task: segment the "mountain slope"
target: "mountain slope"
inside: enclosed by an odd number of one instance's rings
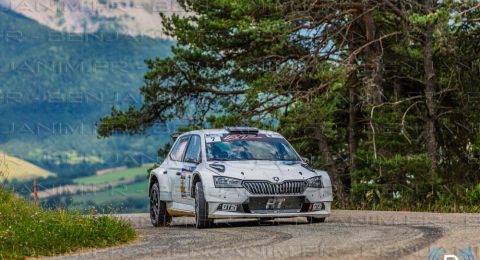
[[[106,33],[92,34],[74,34],[57,32],[19,14],[0,11],[0,99],[0,148],[10,154],[33,162],[42,167],[58,173],[66,171],[75,172],[92,168],[99,169],[117,165],[134,164],[155,161],[156,152],[169,138],[166,126],[160,126],[152,131],[150,136],[117,136],[104,140],[97,139],[95,128],[99,118],[108,114],[112,106],[140,105],[142,101],[138,90],[143,81],[143,75],[147,71],[143,60],[158,57],[164,57],[170,54],[171,41]]]
[[[5,179],[10,180],[14,179],[21,180],[26,180],[31,179],[35,177],[39,177],[44,178],[56,175],[35,165],[28,162],[15,157],[10,156],[0,151],[0,181]]]

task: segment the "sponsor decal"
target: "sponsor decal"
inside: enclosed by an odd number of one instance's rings
[[[314,205],[313,203],[312,210],[316,211],[318,210],[322,210],[323,208],[323,203],[315,203]]]
[[[238,205],[234,204],[222,204],[222,211],[237,211]]]
[[[186,193],[185,180],[186,176],[183,171],[180,177],[180,190],[181,196],[182,198],[186,198]]]
[[[286,199],[284,198],[269,198],[266,204],[266,209],[268,210],[281,209],[282,204],[284,203]]]
[[[242,140],[266,139],[273,139],[282,138],[282,136],[278,134],[206,134],[205,137],[206,143],[223,142],[228,142]]]
[[[191,172],[195,171],[196,167],[197,166],[187,166],[182,168],[182,172]]]
[[[183,168],[180,176],[180,190],[181,196],[182,198],[186,198],[191,197],[191,181],[192,175],[191,173],[196,170],[196,166],[187,166]]]
[[[265,138],[265,136],[264,135],[248,134],[233,134],[229,135],[226,135],[223,139],[224,142],[228,142],[232,141],[241,140],[254,139]]]

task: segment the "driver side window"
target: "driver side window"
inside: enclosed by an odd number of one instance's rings
[[[171,151],[170,155],[170,159],[174,161],[181,161],[185,150],[187,146],[190,136],[185,136],[178,140],[178,141],[175,145]]]
[[[200,157],[200,150],[201,145],[200,141],[201,141],[199,136],[195,135],[192,135],[185,155],[185,162],[195,163],[199,163],[201,158]]]

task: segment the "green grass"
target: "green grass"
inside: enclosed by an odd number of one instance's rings
[[[111,246],[127,242],[136,238],[136,234],[133,228],[125,222],[106,216],[95,216],[97,215],[83,216],[78,213],[62,210],[48,211],[39,209],[35,210],[32,205],[21,199],[11,194],[0,189],[0,259],[22,259],[28,257],[48,256],[71,252],[84,248],[95,248]]]
[[[152,167],[141,167],[137,168],[132,168],[113,172],[102,175],[98,175],[80,178],[75,179],[73,183],[79,184],[90,185],[107,184],[125,180],[133,181],[137,177],[143,177],[147,178],[147,170]]]

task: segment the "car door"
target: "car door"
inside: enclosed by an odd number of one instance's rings
[[[190,137],[190,135],[186,136],[183,136],[178,139],[171,151],[169,155],[169,161],[167,171],[170,181],[172,194],[172,198],[174,202],[180,202],[181,200],[180,181],[179,181],[182,174],[183,164],[183,160],[186,148],[187,148]]]
[[[192,197],[191,191],[193,178],[193,174],[196,170],[201,161],[201,140],[200,136],[196,135],[192,135],[190,138],[189,143],[186,150],[183,161],[184,162],[180,178],[179,177],[180,187],[181,203],[192,205],[194,205],[194,201]]]

